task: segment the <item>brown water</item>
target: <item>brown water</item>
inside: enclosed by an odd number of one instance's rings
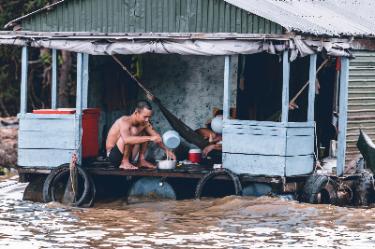
[[[17,183],[16,179],[0,180],[0,248],[15,248],[19,249],[40,248],[281,248],[375,248],[374,234],[375,230],[375,209],[363,209],[345,208],[326,205],[310,205],[272,197],[250,198],[228,197],[220,199],[175,201],[126,205],[120,201],[97,204],[95,208],[87,209],[69,208],[56,203],[45,204],[22,201],[22,194],[25,184]]]

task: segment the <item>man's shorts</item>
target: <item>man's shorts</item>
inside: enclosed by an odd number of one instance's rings
[[[123,154],[119,149],[117,145],[115,145],[111,150],[108,155],[108,158],[110,162],[111,162],[113,166],[118,167],[120,166],[123,158]]]

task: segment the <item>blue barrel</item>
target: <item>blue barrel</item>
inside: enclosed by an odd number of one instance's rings
[[[136,202],[151,201],[172,200],[176,200],[176,193],[172,186],[162,178],[158,177],[142,177],[133,183],[129,191],[128,198],[128,202],[131,203]]]

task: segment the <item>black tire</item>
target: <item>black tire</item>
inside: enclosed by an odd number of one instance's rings
[[[82,207],[92,207],[94,204],[96,193],[96,186],[94,181],[92,177],[88,174],[88,176],[90,183],[90,188],[91,190],[89,194],[88,195],[87,199],[82,205]]]
[[[233,182],[234,185],[235,195],[241,196],[242,194],[242,186],[238,176],[234,173],[231,171],[227,169],[220,169],[218,170],[214,170],[204,175],[199,181],[196,188],[195,194],[195,198],[198,199],[201,197],[203,189],[208,181],[218,176],[226,175],[230,177],[230,178]]]
[[[78,175],[81,175],[84,181],[84,189],[81,195],[77,201],[70,204],[73,206],[82,206],[80,205],[88,206],[92,206],[95,198],[96,192],[96,188],[93,180],[86,170],[85,170],[77,164]],[[43,188],[43,198],[44,202],[56,201],[54,190],[54,184],[60,180],[68,174],[69,174],[69,163],[60,166],[53,170],[47,177],[44,183]]]
[[[52,183],[57,175],[63,170],[67,167],[69,168],[69,163],[65,164],[63,164],[52,170],[45,180],[43,186],[43,200],[46,204],[47,203],[52,201],[51,196],[51,187]]]
[[[84,187],[83,191],[81,195],[76,202],[70,204],[73,206],[77,206],[78,207],[85,203],[87,200],[91,191],[91,186],[89,176],[86,170],[85,170],[81,167],[77,165],[78,175],[81,175],[83,179],[84,183]],[[55,197],[54,184],[64,177],[69,176],[70,172],[70,171],[69,167],[67,167],[63,169],[55,176],[50,187],[50,196],[52,201],[58,201]]]
[[[315,204],[331,204],[335,205],[337,202],[337,184],[333,179],[328,176],[324,175],[311,175],[307,180],[304,186],[303,194],[302,198],[304,202]]]

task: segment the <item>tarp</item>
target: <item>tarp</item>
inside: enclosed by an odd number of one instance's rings
[[[291,51],[289,59],[293,60],[299,56],[301,57],[315,53],[324,51],[329,55],[350,57],[351,55],[349,51],[350,47],[349,43],[322,41],[315,41],[302,39],[301,37],[295,37],[288,40],[282,41],[262,40],[264,41],[244,40],[150,40],[132,40],[134,41],[102,40],[98,41],[92,40],[82,40],[44,39],[36,40],[6,37],[0,37],[0,44],[37,47],[64,50],[95,55],[120,54],[140,54],[149,53],[170,54],[193,55],[203,55],[207,56],[222,55],[251,54],[265,52],[273,54],[277,54],[287,49]]]

